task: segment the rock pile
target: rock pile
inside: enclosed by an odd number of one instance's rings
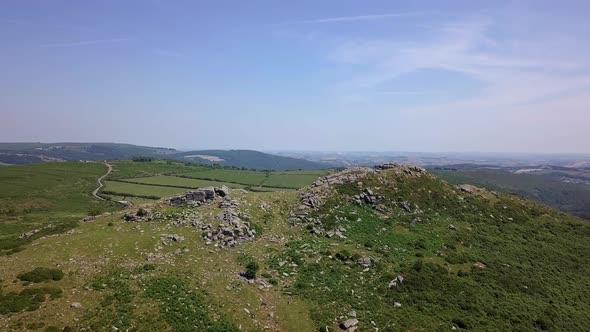
[[[225,197],[229,195],[229,189],[225,186],[219,187],[208,187],[202,188],[192,191],[187,192],[181,195],[170,198],[168,202],[172,205],[178,205],[187,204],[198,205],[209,202],[213,200],[217,197]]]
[[[216,218],[221,221],[215,230],[211,225],[207,225],[208,227],[203,229],[203,239],[209,244],[214,243],[214,246],[223,248],[224,247],[233,247],[245,241],[251,240],[255,238],[256,232],[252,227],[249,221],[249,215],[237,212],[235,209],[240,203],[227,197],[218,205],[224,209],[222,212],[218,214]]]
[[[163,214],[159,212],[154,213],[150,210],[141,208],[134,212],[129,212],[124,215],[124,220],[130,222],[144,222],[151,221],[164,218]]]
[[[162,233],[161,238],[168,241],[179,242],[183,241],[185,239],[184,236],[183,236],[176,234],[163,234]]]

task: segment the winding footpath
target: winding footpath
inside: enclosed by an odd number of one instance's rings
[[[102,163],[108,168],[107,172],[105,174],[98,178],[97,183],[98,183],[98,187],[92,192],[92,195],[96,198],[100,200],[107,201],[104,198],[99,196],[98,193],[100,189],[104,186],[102,182],[102,180],[108,176],[112,171],[113,168],[112,165],[106,162]]]

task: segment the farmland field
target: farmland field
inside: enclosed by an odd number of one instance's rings
[[[129,196],[133,195],[138,196],[153,197],[156,199],[166,197],[170,197],[187,191],[187,188],[167,187],[161,186],[145,185],[130,183],[114,181],[105,181],[105,186],[104,191],[107,193],[113,192],[117,193],[121,196]]]
[[[199,170],[178,174],[180,176],[193,178],[238,183],[248,185],[259,185],[265,180],[267,172],[257,171],[226,170],[222,169],[216,170]]]
[[[113,162],[114,170],[107,180],[102,192],[112,199],[121,200],[121,196],[134,203],[141,203],[150,200],[168,197],[193,189],[203,187],[224,185],[236,189],[244,189],[261,192],[284,191],[299,189],[314,182],[318,177],[328,174],[327,170],[279,171],[256,171],[187,164],[171,161],[156,160],[149,162],[117,161]]]
[[[243,188],[244,185],[233,183],[226,183],[217,181],[201,180],[200,179],[184,178],[172,176],[160,175],[162,176],[157,176],[138,178],[128,179],[129,181],[147,184],[166,186],[187,187],[193,188],[197,188],[209,186],[216,186],[225,185],[231,188]]]

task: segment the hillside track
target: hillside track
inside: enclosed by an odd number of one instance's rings
[[[103,182],[101,181],[103,180],[111,173],[113,169],[112,165],[106,162],[102,163],[107,167],[107,172],[103,175],[97,179],[97,182],[98,186],[92,193],[93,196],[98,199],[104,201],[106,201],[106,199],[98,195],[99,190],[104,186]]]

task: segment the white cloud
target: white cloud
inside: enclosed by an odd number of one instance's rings
[[[475,107],[506,106],[543,98],[551,95],[557,96],[572,89],[589,87],[590,75],[569,75],[570,72],[581,72],[590,66],[566,58],[557,60],[536,52],[540,45],[525,47],[516,40],[494,38],[491,31],[498,23],[488,19],[470,19],[465,21],[445,24],[441,29],[433,30],[418,40],[357,39],[344,42],[331,52],[330,58],[337,62],[362,68],[356,76],[340,85],[341,89],[351,91],[365,90],[369,91],[377,89],[379,85],[402,75],[424,69],[439,69],[462,73],[486,84],[487,88],[474,99],[461,101],[464,107]],[[551,49],[551,39],[545,42],[546,49]],[[509,45],[520,45],[517,48]]]

